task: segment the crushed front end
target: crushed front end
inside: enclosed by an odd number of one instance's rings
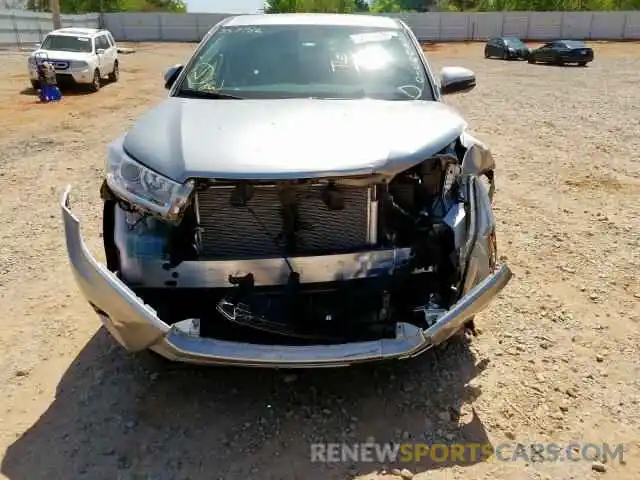
[[[490,303],[512,276],[507,266],[496,265],[495,223],[491,206],[493,191],[493,164],[487,150],[468,136],[459,138],[435,155],[402,172],[276,180],[232,180],[216,178],[194,178],[171,198],[179,199],[163,211],[143,201],[134,202],[107,182],[103,185],[106,268],[90,255],[81,237],[78,219],[70,211],[68,189],[62,201],[69,258],[80,289],[114,337],[131,352],[148,348],[168,358],[185,362],[284,367],[340,366],[365,361],[411,357],[441,343],[472,322],[474,315]]]

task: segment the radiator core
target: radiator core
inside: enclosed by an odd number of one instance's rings
[[[282,208],[277,188],[271,185],[253,187],[253,194],[245,207],[232,206],[230,200],[233,186],[213,186],[198,192],[196,202],[201,230],[201,258],[211,260],[245,259],[282,256],[286,250],[283,232]],[[351,186],[341,185],[339,189],[344,199],[344,210],[330,210],[322,200],[323,185],[296,186],[296,199],[301,228],[298,230],[295,255],[317,255],[342,253],[363,248],[376,242],[377,211],[372,200],[372,187]]]

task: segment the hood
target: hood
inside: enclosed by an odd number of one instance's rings
[[[263,100],[234,100],[190,99],[170,97],[142,117],[124,139],[123,148],[133,158],[162,174],[180,182],[193,178],[266,179],[309,178],[377,173],[392,174],[410,167],[436,153],[458,137],[466,127],[466,123],[451,107],[436,101],[325,100],[305,99]]]
[[[39,49],[31,53],[30,57],[35,57],[40,54],[43,61],[48,58],[50,60],[65,60],[69,61],[74,60],[80,60],[84,61],[90,53],[88,52],[73,52],[67,51],[45,50]]]

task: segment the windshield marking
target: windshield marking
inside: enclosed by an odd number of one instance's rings
[[[246,98],[332,98],[337,99],[376,98],[394,100],[415,100],[423,97],[428,79],[416,47],[402,31],[320,26],[309,27],[269,26],[264,28],[250,27],[224,27],[211,37],[190,63],[183,86],[178,88],[177,95],[182,91],[219,92],[224,86],[229,93],[240,94]]]

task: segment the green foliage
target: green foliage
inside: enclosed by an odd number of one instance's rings
[[[60,7],[61,13],[83,13],[98,12],[102,11],[107,12],[144,12],[163,11],[179,13],[186,11],[185,4],[180,0],[60,0]],[[27,9],[35,11],[49,11],[49,0],[29,0],[27,4]]]
[[[271,0],[265,5],[265,13],[286,13],[303,12],[326,13],[350,13],[362,10],[364,2],[353,0]]]
[[[403,11],[402,7],[399,0],[374,0],[371,6],[371,11],[376,13],[399,12]]]
[[[375,13],[414,11],[426,10],[434,6],[439,6],[441,11],[582,11],[631,10],[640,9],[640,0],[373,0],[369,9],[366,0],[271,0],[264,9],[268,13],[305,12],[334,12],[338,13],[369,10]]]

